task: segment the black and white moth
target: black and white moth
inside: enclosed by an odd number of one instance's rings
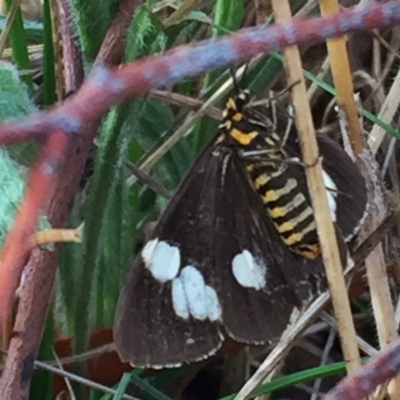
[[[198,157],[158,223],[151,237],[136,258],[118,303],[114,327],[115,342],[121,358],[135,366],[156,368],[177,366],[183,363],[202,360],[216,353],[226,337],[248,344],[264,344],[278,339],[289,323],[292,315],[309,303],[315,295],[326,287],[323,268],[311,201],[294,125],[272,106],[251,106],[249,93],[245,91],[228,100],[220,130]],[[335,224],[343,262],[346,260],[346,241],[355,234],[366,209],[366,185],[358,169],[341,147],[327,137],[321,136],[318,141],[323,163],[323,172],[332,218]]]

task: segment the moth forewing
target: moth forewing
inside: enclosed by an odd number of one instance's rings
[[[180,291],[182,270],[190,265],[200,270],[200,265],[204,265],[213,242],[213,234],[205,222],[214,218],[211,193],[215,190],[213,186],[218,184],[216,172],[220,165],[218,156],[212,154],[214,146],[211,142],[197,160],[168,206],[147,243],[137,257],[129,274],[118,303],[114,325],[114,337],[118,351],[123,359],[136,366],[147,367],[171,367],[179,365],[184,361],[188,362],[200,360],[214,354],[222,344],[222,337],[219,324],[211,317],[202,315],[198,318],[192,316],[191,311],[198,317],[199,306],[207,309],[207,297],[197,302],[187,303]],[[206,289],[206,281],[193,274],[188,276],[183,273],[184,282],[192,280],[194,284],[203,285],[203,289],[209,292],[211,288]],[[209,313],[215,312],[215,306]]]

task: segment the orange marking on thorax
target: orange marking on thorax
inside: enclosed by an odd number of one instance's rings
[[[235,128],[234,128],[229,131],[229,135],[234,139],[240,144],[245,146],[250,144],[254,138],[258,136],[258,132],[254,131],[255,132],[243,132]]]

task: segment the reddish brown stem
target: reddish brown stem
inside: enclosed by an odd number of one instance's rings
[[[0,263],[3,266],[0,269],[0,323],[6,321],[11,308],[12,299],[19,284],[22,273],[23,267],[28,257],[29,252],[28,239],[34,230],[38,215],[43,206],[52,196],[54,185],[54,178],[60,163],[62,163],[67,147],[67,136],[62,132],[57,132],[48,138],[42,150],[40,158],[36,164],[32,169],[27,185],[27,193],[21,205],[13,226],[8,235],[1,254]]]
[[[20,298],[13,336],[11,340],[6,364],[0,382],[0,399],[15,399],[20,400],[28,398],[34,361],[39,347],[47,313],[48,306],[53,287],[58,259],[58,245],[56,252],[49,252],[37,249],[33,250],[29,265],[29,269]],[[90,123],[85,124],[85,128],[78,136],[74,137],[67,151],[63,151],[62,155],[58,153],[42,154],[47,157],[47,163],[51,160],[62,160],[65,156],[65,162],[58,174],[48,175],[50,182],[41,182],[39,164],[33,169],[27,193],[30,197],[24,200],[29,208],[28,212],[23,213],[26,220],[17,221],[14,230],[20,232],[18,238],[15,233],[9,240],[12,244],[9,253],[17,257],[15,244],[27,243],[36,219],[38,209],[45,208],[51,224],[58,227],[64,226],[68,220],[73,198],[78,188],[83,169],[97,131],[99,119],[95,119]],[[120,6],[120,10],[109,30],[104,43],[108,43],[107,37],[112,36],[121,42],[125,41],[126,30],[122,31],[119,27],[123,21],[130,21],[123,24],[127,28],[139,1],[123,0]],[[18,284],[21,268],[7,270],[12,279],[12,285]],[[111,50],[102,52],[112,59],[119,59],[122,54],[116,54]],[[18,261],[22,266],[24,253],[19,249]],[[46,189],[51,185],[51,181],[55,186],[51,197]],[[80,82],[70,82],[71,87],[80,87]],[[8,295],[13,295],[11,286],[8,290]],[[114,48],[115,52],[120,52],[122,48]],[[17,259],[12,259],[14,267],[17,263]],[[0,307],[4,304],[0,298]],[[10,303],[10,296],[6,302]],[[80,76],[72,73],[71,76]]]

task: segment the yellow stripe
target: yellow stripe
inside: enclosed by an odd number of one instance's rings
[[[303,194],[302,193],[298,193],[293,199],[284,206],[283,207],[279,207],[269,208],[269,212],[273,219],[278,218],[284,216],[305,202],[305,198]]]
[[[254,185],[258,191],[263,185],[264,185],[269,182],[273,179],[279,176],[286,171],[286,166],[285,166],[273,172],[265,173],[261,173],[255,178],[253,178]],[[267,195],[268,194],[264,195],[260,193],[264,201],[264,203],[268,201],[270,201],[265,199]]]
[[[282,237],[282,239],[286,245],[291,246],[297,243],[301,242],[308,232],[315,230],[316,228],[315,222],[314,221],[309,224],[300,232],[296,232],[292,234],[288,237]],[[280,225],[275,224],[276,227],[279,232],[282,233],[286,231],[294,230],[296,228],[297,224],[292,220],[288,222]]]
[[[315,230],[316,230],[316,225],[314,220],[311,222],[306,226],[305,226],[301,232],[304,236],[305,235],[309,232]]]
[[[285,216],[289,211],[288,211],[286,207],[276,207],[272,209],[269,209],[269,212],[272,218],[274,219]]]
[[[279,190],[267,190],[265,196],[262,196],[264,203],[272,202],[278,200],[281,196],[281,195]]]
[[[275,171],[271,172],[268,173],[268,177],[270,181],[275,178],[279,177],[287,170],[287,166],[285,165],[284,165],[277,167],[277,169]]]
[[[301,241],[304,237],[305,236],[301,233],[295,233],[286,238],[282,237],[283,240],[286,245],[291,246],[295,244],[296,243],[301,242]]]
[[[242,132],[235,128],[234,128],[229,131],[230,136],[234,138],[237,142],[243,145],[249,145],[254,138],[258,136],[258,132],[255,131],[246,133]]]
[[[259,175],[255,178],[254,183],[256,188],[258,189],[262,186],[266,184],[269,180],[269,178],[267,174],[263,173]]]
[[[275,224],[276,227],[279,233],[281,233],[294,230],[295,229],[297,225],[295,221],[291,220],[278,225],[280,224]]]
[[[232,120],[239,122],[243,119],[243,114],[238,112],[236,113],[232,116]]]
[[[292,179],[288,179],[286,183],[283,187],[276,189],[267,190],[266,194],[263,197],[264,202],[269,203],[267,202],[272,202],[277,200],[281,197],[288,194],[289,193],[294,189],[297,187],[297,182],[296,180],[291,178]],[[264,177],[260,176],[255,180],[255,184],[257,189],[261,186],[269,181],[269,177]],[[258,186],[256,185],[261,182],[261,185]]]
[[[298,225],[313,213],[312,208],[308,207],[301,213],[295,217],[288,221],[284,222],[280,224],[275,224],[277,230],[281,233],[290,231],[295,230]],[[303,234],[304,235],[309,232],[316,229],[316,225],[314,220],[312,220],[309,224],[304,227],[299,233]]]
[[[311,207],[307,207],[307,208],[293,218],[291,219],[293,220],[298,224],[305,220],[308,217],[313,214],[313,209],[312,211]]]

